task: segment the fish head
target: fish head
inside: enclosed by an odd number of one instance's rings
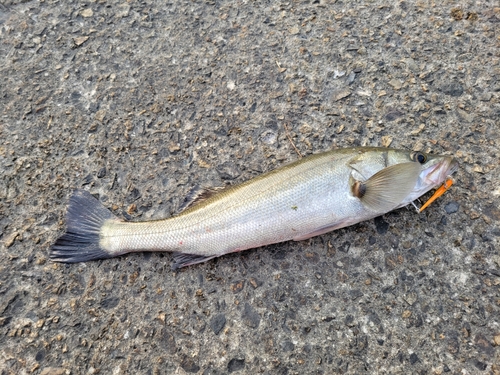
[[[410,194],[403,200],[399,206],[400,207],[407,205],[432,189],[441,185],[445,182],[445,180],[458,170],[458,161],[451,156],[445,155],[437,155],[427,154],[420,152],[409,152],[408,156],[410,160],[421,164],[420,172],[414,187]]]
[[[403,150],[380,148],[360,148],[355,157],[349,160],[348,165],[350,169],[350,177],[349,181],[352,195],[360,199],[360,201],[366,208],[375,213],[381,214],[406,205],[412,202],[433,188],[443,184],[446,179],[458,169],[458,163],[452,156],[427,154],[420,152],[414,152],[407,150]]]

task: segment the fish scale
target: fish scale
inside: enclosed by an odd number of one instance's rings
[[[354,214],[361,209],[360,205],[341,204],[347,198],[341,191],[346,191],[338,181],[346,171],[336,167],[335,158],[328,154],[320,158],[312,158],[305,163],[297,163],[279,173],[271,173],[251,182],[224,191],[204,202],[204,207],[195,207],[174,218],[149,224],[145,223],[136,224],[109,222],[102,230],[103,237],[112,239],[108,249],[112,251],[144,249],[145,243],[152,248],[162,248],[199,255],[223,254],[234,251],[292,239],[293,237],[311,232],[316,228],[336,222],[342,217]],[[113,238],[120,238],[114,244]],[[311,195],[317,198],[311,201]]]

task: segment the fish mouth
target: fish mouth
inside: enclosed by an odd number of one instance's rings
[[[455,158],[451,157],[446,157],[445,159],[428,168],[428,171],[423,171],[424,175],[423,179],[426,183],[424,184],[428,186],[429,190],[435,186],[442,184],[445,180],[458,170],[459,167],[458,162]]]

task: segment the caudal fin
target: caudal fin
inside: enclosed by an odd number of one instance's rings
[[[51,248],[50,253],[50,259],[56,262],[73,263],[108,258],[112,256],[99,246],[100,238],[100,230],[103,224],[106,220],[115,218],[115,216],[87,191],[81,190],[76,190],[71,197],[67,211],[66,222],[67,228],[65,234],[59,238]]]

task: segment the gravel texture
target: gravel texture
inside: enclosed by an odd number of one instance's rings
[[[0,374],[500,374],[500,208],[499,124],[500,112],[500,9],[497,2],[453,1],[170,1],[2,1],[0,9]],[[173,272],[170,254],[138,254],[84,264],[56,265],[48,259],[48,248],[64,230],[65,207],[73,188],[83,188],[94,194],[118,216],[133,220],[161,218],[174,214],[194,185],[217,186],[239,183],[299,157],[293,145],[302,155],[353,145],[389,146],[456,155],[461,164],[454,187],[422,214],[404,208],[373,220],[301,242],[275,245],[231,255]]]

